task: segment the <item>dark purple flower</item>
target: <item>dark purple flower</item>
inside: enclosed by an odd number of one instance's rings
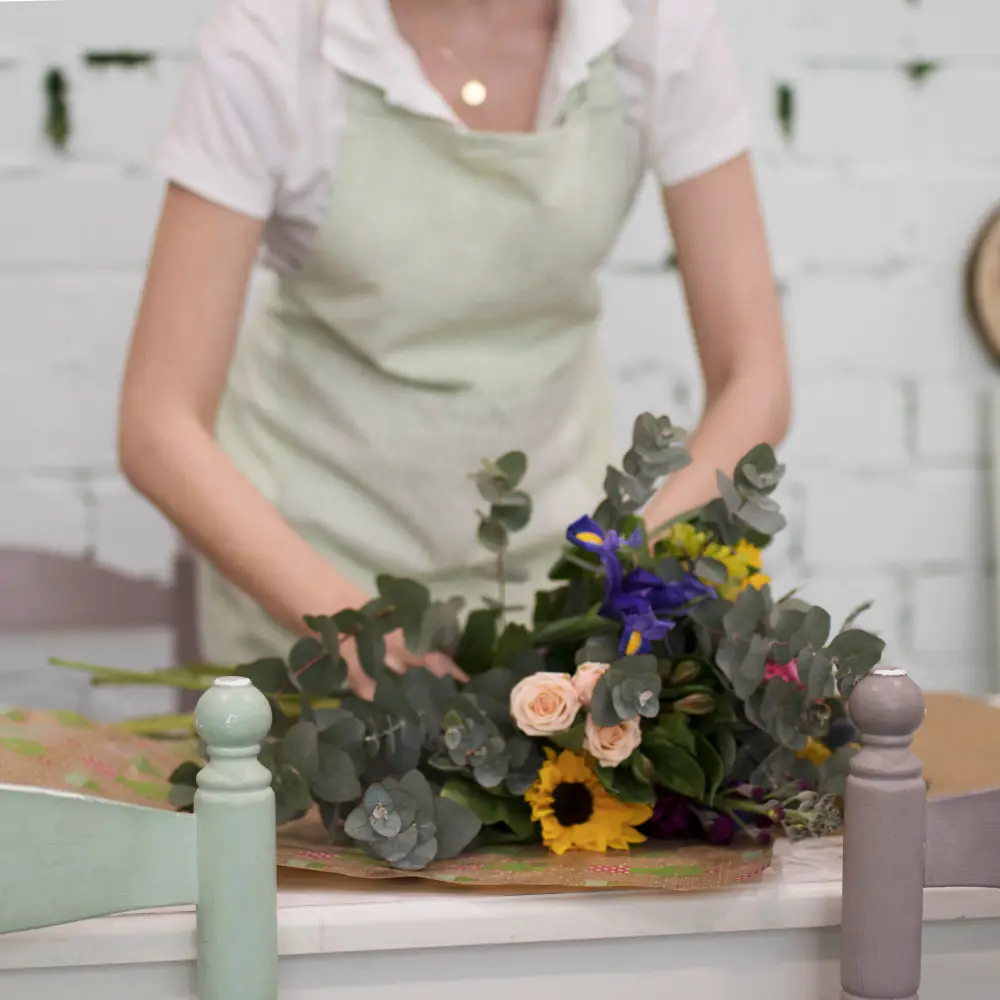
[[[694,837],[697,831],[696,820],[690,800],[673,793],[665,793],[660,795],[654,807],[653,815],[641,829],[649,836],[659,840],[684,839]]]

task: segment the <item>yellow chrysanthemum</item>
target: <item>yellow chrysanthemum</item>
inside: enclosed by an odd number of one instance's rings
[[[832,754],[829,748],[824,744],[814,739],[810,739],[808,745],[797,756],[802,759],[806,759],[819,766],[826,762]]]
[[[653,811],[646,805],[620,802],[608,793],[599,780],[589,760],[584,755],[565,750],[558,753],[546,747],[546,760],[535,783],[524,796],[532,808],[532,818],[541,823],[543,843],[558,856],[572,849],[605,853],[608,849],[627,850],[629,845],[643,842],[646,838],[634,828],[650,819]]]
[[[703,556],[721,563],[726,567],[729,579],[728,583],[718,587],[720,596],[727,600],[734,600],[742,590],[749,586],[759,589],[771,580],[761,572],[762,562],[760,549],[742,539],[735,548],[714,543],[708,543],[707,535],[694,529],[690,524],[679,523],[671,527],[665,538],[674,557],[691,560]]]

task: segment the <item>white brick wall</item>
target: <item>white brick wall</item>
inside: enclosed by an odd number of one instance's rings
[[[978,224],[1000,200],[1000,133],[984,109],[1000,85],[1000,7],[995,0],[720,0],[741,56],[758,132],[757,168],[781,283],[798,390],[797,422],[785,451],[791,480],[783,492],[794,525],[770,557],[781,588],[797,584],[839,616],[868,596],[878,601],[867,620],[886,635],[893,656],[929,685],[980,690],[993,686],[991,559],[987,526],[985,391],[996,376],[963,314],[962,277],[965,255]],[[27,544],[85,553],[134,573],[162,576],[168,572],[174,535],[123,486],[114,469],[113,428],[120,371],[161,191],[147,163],[176,91],[193,33],[217,0],[66,0],[60,3],[0,3],[0,545]],[[681,423],[696,420],[701,393],[678,277],[657,267],[670,248],[653,187],[645,190],[603,280],[608,299],[604,336],[619,393],[615,430],[623,440],[637,409],[666,409]],[[26,666],[43,648],[0,643],[0,693],[80,704],[79,686]],[[63,69],[70,86],[73,138],[66,154],[54,152],[43,136],[42,77],[52,67]],[[97,50],[155,51],[155,65],[128,70],[87,68],[82,55]],[[154,665],[166,653],[162,640],[88,649],[93,656]],[[776,117],[778,84],[791,88],[794,112],[790,137]],[[919,80],[906,67],[931,65]]]

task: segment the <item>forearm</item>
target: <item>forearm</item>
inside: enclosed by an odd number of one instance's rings
[[[249,595],[281,625],[299,634],[307,631],[302,618],[310,614],[326,614],[363,604],[367,597],[297,535],[277,511],[236,468],[194,416],[152,420],[147,412],[138,426],[123,431],[121,453],[123,469],[130,480],[224,576]]]
[[[686,445],[693,460],[688,467],[673,475],[647,507],[644,515],[648,530],[653,530],[672,518],[703,505],[718,495],[717,474],[720,470],[730,476],[736,464],[752,447],[762,443],[778,446],[786,433],[789,417],[788,393],[784,379],[760,372],[748,371],[729,380],[714,399],[709,400],[702,419]]]

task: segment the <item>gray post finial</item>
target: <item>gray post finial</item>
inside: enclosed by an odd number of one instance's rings
[[[209,761],[199,774],[195,805],[198,847],[198,997],[202,1000],[272,1000],[277,994],[277,890],[275,808],[270,772],[257,759],[273,717],[267,699],[246,677],[221,676],[199,700],[195,713],[196,728],[206,745]]]
[[[902,669],[879,667],[858,683],[847,707],[852,720],[860,732],[862,747],[852,763],[845,796],[841,979],[844,1000],[917,1000],[920,980],[923,891],[925,864],[926,792],[920,761],[909,752],[913,737],[925,717],[924,699],[919,687]]]

